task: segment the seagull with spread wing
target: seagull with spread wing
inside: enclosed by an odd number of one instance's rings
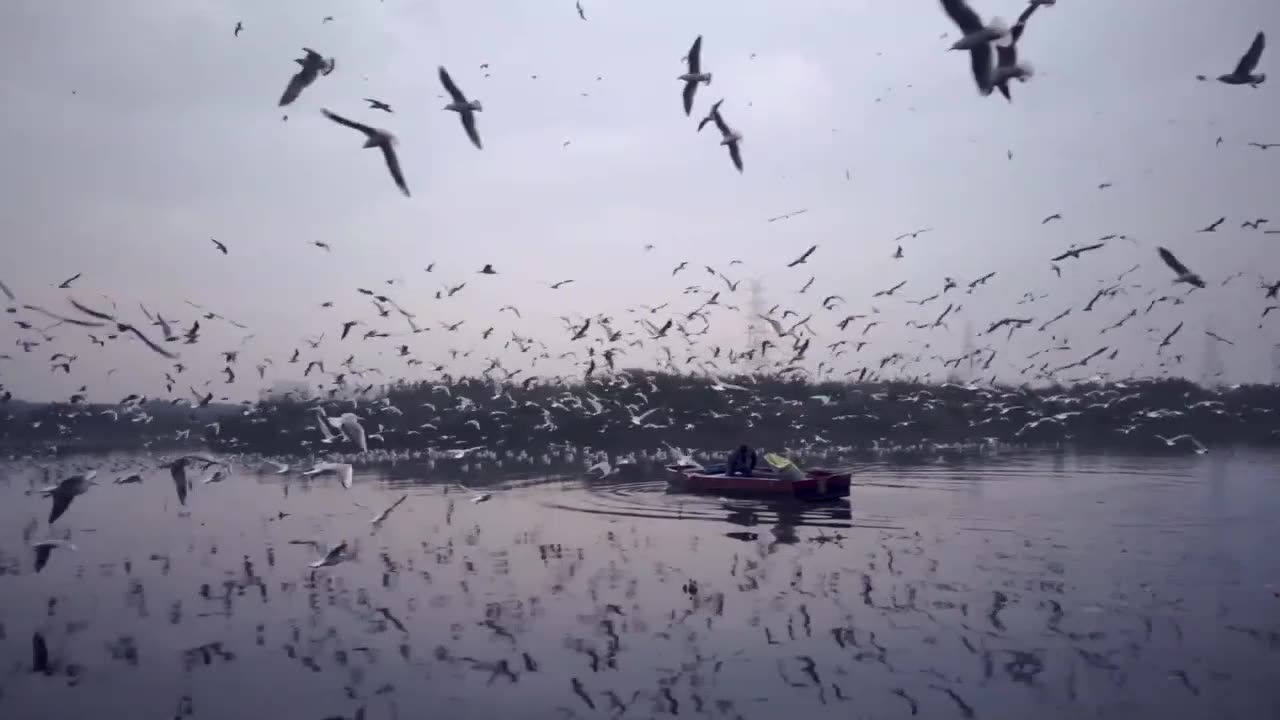
[[[376,147],[381,150],[388,169],[396,185],[406,197],[410,196],[410,192],[402,172],[400,164],[394,147],[397,141],[395,137],[388,131],[372,127],[346,119],[326,109],[322,109],[323,114],[331,120],[339,124],[359,131],[366,136],[366,141],[362,147],[367,149]]]
[[[482,103],[477,100],[468,100],[464,94],[456,85],[445,68],[441,65],[438,71],[440,80],[451,97],[451,102],[444,107],[444,109],[459,113],[462,125],[468,137],[477,149],[482,149],[482,144],[476,128],[475,112],[482,112]]]
[[[1199,275],[1191,271],[1168,250],[1163,247],[1158,247],[1157,249],[1160,256],[1167,266],[1175,272],[1176,276],[1175,283],[1186,283],[1194,286],[1198,288],[1204,288],[1206,285]]]

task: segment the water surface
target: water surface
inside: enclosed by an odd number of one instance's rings
[[[0,718],[332,717],[401,718],[701,717],[964,718],[1255,718],[1280,716],[1275,670],[1280,664],[1280,455],[1223,452],[1200,456],[1127,457],[1022,455],[901,467],[870,466],[858,474],[851,503],[779,506],[666,493],[661,477],[635,470],[603,480],[473,473],[469,485],[490,485],[492,499],[475,505],[437,467],[359,468],[351,491],[329,478],[309,481],[251,466],[220,483],[197,486],[181,508],[167,472],[151,456],[73,457],[54,462],[14,461],[0,468]],[[85,467],[98,467],[102,483],[146,467],[142,485],[95,485],[49,530],[48,501],[26,491]],[[312,550],[288,541],[309,538],[358,543],[357,559],[311,572]],[[58,550],[39,574],[24,542],[69,532],[78,552]],[[38,632],[48,645],[51,672],[33,673],[32,636]],[[374,533],[368,518],[406,492],[409,499]]]

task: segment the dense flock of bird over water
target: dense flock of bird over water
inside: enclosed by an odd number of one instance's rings
[[[1149,324],[1142,366],[1150,377],[1179,376],[1185,363],[1180,306],[1194,306],[1208,286],[1256,282],[1258,329],[1280,305],[1280,280],[1242,271],[1227,277],[1206,277],[1169,249],[1114,233],[1045,257],[1046,273],[1077,288],[1091,282],[1086,302],[1054,307],[1060,293],[1028,291],[1009,316],[980,318],[965,314],[965,299],[987,291],[997,272],[967,278],[944,276],[932,287],[892,280],[863,300],[825,291],[804,269],[823,259],[817,243],[794,256],[785,269],[798,279],[790,298],[760,312],[748,305],[741,259],[715,265],[683,260],[669,274],[690,279],[681,296],[629,309],[626,317],[570,313],[558,338],[524,333],[516,297],[496,311],[514,326],[505,333],[471,319],[428,320],[434,313],[401,300],[403,279],[349,289],[362,306],[282,357],[255,354],[253,326],[194,302],[161,310],[111,297],[74,297],[79,271],[55,286],[68,292],[65,309],[26,302],[21,282],[0,283],[6,314],[19,336],[0,364],[47,361],[50,372],[76,376],[86,339],[91,350],[129,342],[159,358],[155,395],[132,394],[104,408],[89,398],[110,390],[85,384],[53,412],[56,440],[71,447],[85,420],[133,424],[144,434],[158,400],[200,414],[239,388],[290,377],[318,384],[319,392],[242,404],[235,417],[174,431],[168,442],[212,442],[225,456],[186,451],[145,466],[115,467],[108,481],[92,468],[32,490],[49,502],[43,534],[35,522],[24,532],[37,574],[60,552],[77,550],[70,532],[58,532],[78,499],[101,485],[141,485],[158,468],[167,471],[178,507],[187,508],[193,483],[214,486],[242,472],[269,473],[304,481],[329,477],[351,491],[360,464],[414,460],[534,467],[568,459],[589,479],[613,477],[632,464],[715,457],[671,445],[716,423],[734,428],[728,434],[775,432],[797,453],[853,450],[841,433],[858,436],[881,451],[909,427],[919,431],[910,451],[1034,441],[1048,428],[1057,442],[1078,429],[1119,418],[1108,433],[1142,436],[1155,445],[1204,454],[1207,444],[1178,428],[1186,417],[1230,427],[1263,427],[1264,437],[1280,438],[1276,409],[1200,387],[1154,406],[1144,394],[1152,381],[1114,381],[1098,367],[1122,353],[1107,335],[1131,322]],[[949,48],[965,55],[979,94],[1013,100],[1013,83],[1033,80],[1025,34],[1029,22],[1051,24],[1053,12],[1071,12],[1069,1],[1030,0],[1011,27],[959,0],[940,0],[941,9],[961,35]],[[713,124],[736,172],[745,172],[743,133],[728,122],[724,98],[704,105],[718,59],[712,42],[697,35],[682,60],[672,111],[697,119],[695,133]],[[364,137],[364,148],[377,149],[397,190],[409,198],[414,169],[402,167],[393,133],[325,107],[315,113]],[[575,423],[661,440],[661,448],[610,453],[588,446],[555,448],[557,428]],[[474,80],[461,85],[443,65],[436,74],[467,143],[482,152],[482,103]],[[1108,253],[1117,243],[1142,247],[1162,275],[1141,280],[1142,263],[1101,279],[1084,277],[1074,269],[1085,255]],[[277,104],[292,111],[306,105],[310,89],[339,68],[337,60],[307,47]],[[299,570],[320,572],[360,557],[355,539],[291,539],[312,553]],[[1259,31],[1233,69],[1215,79],[1250,90],[1262,87],[1265,35]],[[709,342],[713,319],[745,319],[766,329],[759,343],[741,347]],[[882,305],[913,313],[902,332],[919,333],[913,349],[882,350]],[[950,357],[934,350],[926,334],[958,323],[974,326],[972,347]],[[223,368],[215,378],[194,378],[182,356],[206,351],[208,334],[239,339],[214,349]],[[503,271],[492,262],[446,279],[434,299],[442,303]],[[450,658],[509,681],[538,667],[528,652],[495,662]],[[946,446],[930,440],[929,414],[957,408],[967,435]],[[464,379],[444,360],[425,360],[415,348],[418,341],[459,361],[479,352],[487,361],[479,378]],[[609,705],[620,716],[631,703],[573,678],[572,691],[588,711]],[[1096,339],[1073,343],[1054,324],[1084,312],[1103,319]],[[834,639],[884,663],[875,634],[837,627]],[[846,702],[841,685],[819,678],[813,660],[802,657],[787,672]],[[1274,233],[1267,218],[1222,218],[1198,230]],[[374,534],[410,499],[406,493],[379,507],[362,506]],[[999,384],[1000,367],[1024,380],[1082,385],[1045,391]],[[41,633],[33,641],[33,670],[52,675],[56,664]],[[1031,333],[1044,340],[1037,352],[1013,357],[1003,344]],[[658,358],[659,373],[629,372],[623,362],[645,352]],[[597,621],[606,628],[625,626],[630,609],[610,604]],[[645,695],[660,712],[673,712],[674,698],[668,685]],[[908,242],[935,230],[922,227],[894,238],[894,259],[905,259]],[[685,581],[696,612],[725,599],[699,593],[695,580]],[[546,438],[550,450],[513,449],[515,436]],[[1034,656],[1010,652],[1006,660],[1019,671],[1036,672]],[[975,715],[962,697],[940,680],[937,686],[967,718]],[[573,362],[573,374],[542,375],[538,363]],[[249,436],[256,424],[272,428],[269,453]],[[369,96],[366,112],[394,116],[393,103]],[[209,252],[234,260],[235,243],[213,238]],[[997,590],[989,615],[994,626],[1008,598]],[[474,504],[487,502],[494,492],[460,487]],[[1226,350],[1236,342],[1208,328],[1206,337]],[[900,688],[893,693],[916,715],[917,699]],[[405,631],[389,609],[364,608]],[[1086,661],[1104,669],[1110,659],[1081,650]],[[1063,613],[1054,601],[1046,606],[1054,630]],[[980,377],[940,382],[965,367]],[[0,398],[9,403],[22,388],[0,386]],[[546,283],[548,293],[575,282],[563,277]],[[337,296],[323,307],[336,312],[351,305]],[[411,393],[399,379],[430,378]],[[863,574],[862,599],[871,606],[870,578]],[[253,31],[252,23],[235,23],[234,37]],[[576,4],[579,21],[588,22],[587,7]],[[1041,224],[1065,221],[1053,212]],[[768,219],[783,222],[803,210]],[[692,408],[675,398],[699,398]],[[334,251],[316,240],[314,252]],[[245,583],[261,581],[247,568]]]

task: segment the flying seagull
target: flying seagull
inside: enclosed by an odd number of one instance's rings
[[[305,57],[294,60],[302,67],[290,80],[279,101],[279,106],[287,106],[296,100],[304,89],[314,82],[321,73],[326,75],[333,71],[334,63],[332,59],[326,59],[314,50],[304,47]]]
[[[1192,272],[1175,257],[1170,251],[1163,247],[1158,247],[1157,249],[1160,256],[1167,266],[1171,268],[1177,275],[1175,283],[1187,283],[1199,288],[1205,288],[1205,282],[1196,274]]]
[[[46,566],[52,552],[56,548],[65,548],[73,551],[77,549],[75,545],[69,541],[53,539],[39,542],[32,544],[31,547],[35,554],[35,571],[38,573]]]
[[[698,83],[711,84],[712,74],[701,71],[701,62],[700,57],[702,37],[700,34],[695,40],[686,58],[687,66],[687,72],[677,78],[685,82],[682,96],[684,109],[687,117],[691,112]]]
[[[718,110],[720,106],[724,101],[723,99],[715,101],[712,106],[707,116],[700,120],[697,129],[698,133],[709,123],[715,121],[718,117]]]
[[[303,477],[309,477],[326,474],[334,474],[338,476],[344,488],[351,489],[353,482],[353,466],[346,463],[321,462],[316,464],[313,468],[302,473]]]
[[[371,524],[375,530],[387,519],[391,512],[395,510],[398,506],[407,500],[408,494],[404,494],[387,508],[375,514],[371,520]],[[357,506],[367,510],[367,507],[359,503],[353,503]]]
[[[482,106],[479,100],[468,100],[452,80],[445,68],[440,65],[439,70],[439,78],[452,99],[444,109],[458,112],[463,126],[471,142],[479,149],[483,148],[475,124],[475,112],[482,111]]]
[[[1265,46],[1265,34],[1260,31],[1256,35],[1248,50],[1240,59],[1236,68],[1231,73],[1221,75],[1216,79],[1223,83],[1233,85],[1251,85],[1256,86],[1264,82],[1266,78],[1266,73],[1253,74],[1259,62]],[[1199,79],[1204,80],[1205,76],[1199,76]]]
[[[1021,14],[1011,29],[1008,42],[995,43],[997,61],[990,83],[1011,103],[1011,95],[1008,83],[1010,79],[1016,79],[1023,83],[1033,75],[1033,67],[1028,63],[1018,61],[1017,44],[1025,30],[1025,23],[1042,3],[1032,2]]]
[[[243,22],[238,21],[235,26],[233,32],[233,36],[238,37],[241,32],[242,32],[243,28]]]
[[[406,197],[411,196],[405,180],[394,147],[396,139],[392,134],[384,130],[370,127],[344,118],[333,113],[326,109],[322,109],[323,114],[331,120],[337,123],[362,132],[366,137],[366,141],[362,148],[369,148],[378,147],[382,152],[388,169],[396,185]]]
[[[51,525],[67,511],[74,498],[85,493],[95,482],[96,471],[92,471],[84,475],[76,475],[63,480],[56,486],[41,490],[42,495],[52,499],[52,504],[48,522]]]
[[[228,250],[225,244],[211,237],[211,241],[220,252],[225,255],[228,254]]]
[[[739,172],[743,172],[743,162],[741,157],[740,146],[743,136],[727,124],[717,109],[713,107],[711,116],[722,136],[721,145],[727,146],[732,162]]]
[[[367,109],[380,110],[389,113],[393,112],[391,106],[386,103],[373,98],[363,98],[369,104]]]
[[[1196,232],[1203,233],[1215,232],[1220,225],[1225,222],[1226,218],[1225,217],[1221,217],[1209,225]]]
[[[976,12],[963,0],[941,0],[943,8],[947,14],[963,33],[962,37],[954,43],[950,50],[969,50],[973,76],[981,94],[986,95],[991,93],[993,77],[991,43],[1008,36],[1009,30],[1000,18],[993,18],[989,24],[984,25]]]
[[[215,465],[225,465],[225,463],[200,456],[182,456],[167,465],[172,477],[180,504],[185,506],[185,501],[191,484],[186,476],[186,467],[193,462],[203,463],[203,470]]]
[[[585,15],[584,10],[580,1],[577,1],[575,5],[577,13],[584,22],[586,19]]]
[[[818,246],[814,245],[808,249],[798,258],[792,262],[788,263],[787,267],[794,267],[800,264],[804,264],[807,260],[816,250]]]

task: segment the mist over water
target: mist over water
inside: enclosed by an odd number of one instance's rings
[[[838,717],[1261,718],[1280,712],[1280,698],[1271,681],[1280,651],[1280,559],[1265,550],[1280,541],[1280,485],[1274,453],[1217,451],[1203,456],[1009,455],[859,469],[847,503],[784,505],[668,493],[660,473],[636,465],[603,480],[587,478],[576,468],[543,475],[506,475],[484,465],[359,467],[351,491],[330,477],[307,480],[248,463],[217,484],[196,483],[184,508],[155,456],[71,456],[56,462],[10,461],[0,470],[0,717],[122,717],[512,717]],[[93,466],[99,479],[49,530],[48,501],[27,491]],[[351,542],[355,558],[312,572],[313,551],[290,539]],[[79,550],[57,549],[39,574],[25,543],[68,532]],[[368,520],[403,494],[409,498],[373,533]],[[44,672],[32,672],[36,633],[48,648]],[[456,480],[492,499],[474,504]],[[133,471],[143,474],[142,484],[110,484]]]

